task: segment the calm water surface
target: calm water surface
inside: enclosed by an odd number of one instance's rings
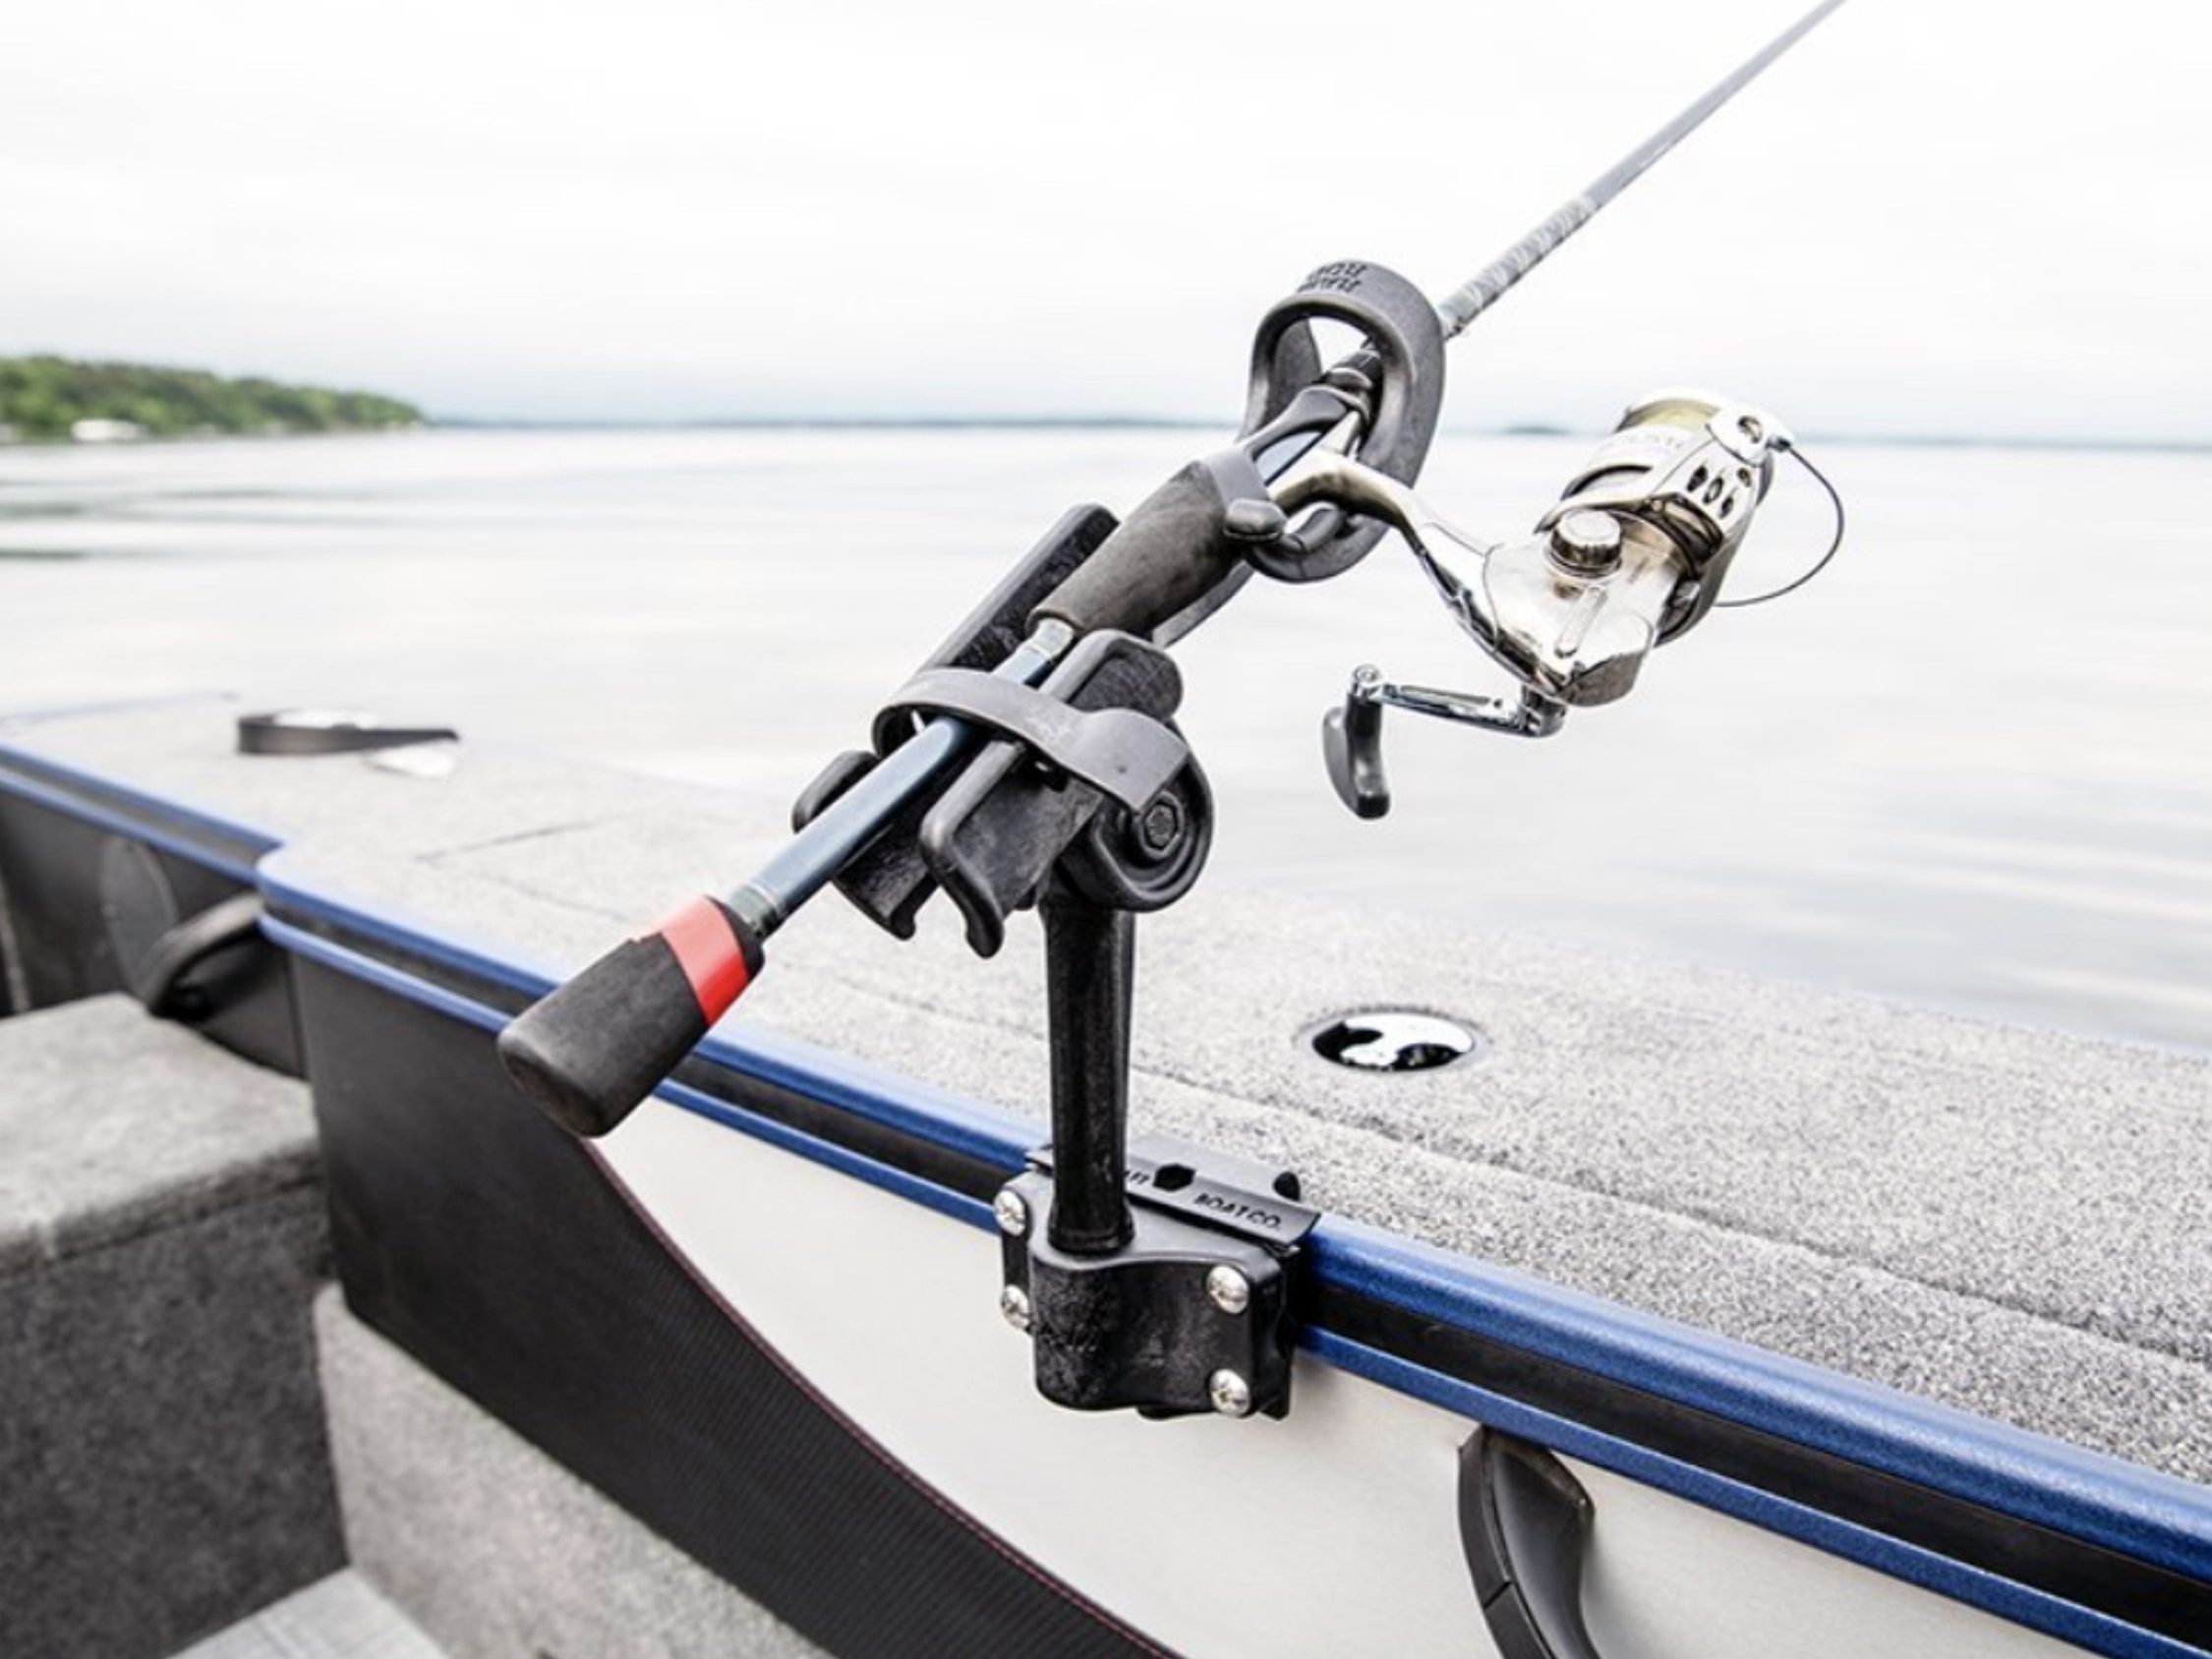
[[[1834,446],[1820,455],[1851,502],[1853,539],[1828,577],[1771,609],[1719,614],[1652,661],[1627,703],[1575,715],[1557,739],[1528,744],[1397,716],[1388,735],[1397,809],[1377,825],[1351,820],[1321,777],[1315,722],[1361,660],[1413,682],[1490,689],[1496,677],[1451,625],[1400,548],[1387,544],[1344,580],[1297,591],[1255,584],[1180,650],[1190,690],[1184,723],[1216,784],[1221,826],[1209,881],[1290,887],[2115,1038],[2212,1051],[2212,572],[2201,523],[2212,460],[2202,455]],[[339,704],[460,726],[467,735],[786,795],[864,732],[872,709],[1063,506],[1087,497],[1124,509],[1212,437],[1196,431],[430,433],[400,438],[0,451],[0,711],[230,688],[259,704]],[[1586,439],[1442,439],[1424,487],[1458,522],[1494,537],[1525,528],[1588,450]],[[1826,535],[1816,491],[1786,472],[1738,576],[1791,573]]]

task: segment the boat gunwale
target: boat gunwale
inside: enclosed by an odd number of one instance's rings
[[[1300,1344],[1314,1358],[1382,1386],[1522,1434],[1650,1485],[2120,1659],[2163,1659],[2208,1651],[2190,1639],[2212,1614],[2212,1491],[2183,1479],[1339,1217],[1325,1215],[1307,1242],[1317,1321],[1301,1328]],[[1398,1308],[1448,1331],[1476,1338],[1823,1460],[1863,1470],[1986,1520],[2001,1535],[1989,1556],[2008,1560],[2023,1541],[2076,1555],[2066,1577],[2096,1601],[2052,1591],[1663,1454],[1332,1329],[1326,1315],[1358,1304]],[[993,1181],[1017,1173],[1045,1135],[1042,1124],[871,1067],[803,1041],[737,1023],[710,1033],[662,1099],[988,1231],[988,1185],[966,1189],[925,1179],[724,1097],[699,1081],[717,1074],[741,1088],[798,1092],[834,1112],[997,1168]],[[458,943],[434,923],[347,902],[340,884],[283,857],[261,875],[270,911],[262,928],[282,947],[491,1032],[560,980],[555,966],[505,959],[495,948]],[[360,946],[395,952],[409,967],[382,961]]]
[[[1516,1432],[1670,1493],[2119,1659],[2161,1659],[2208,1651],[2190,1641],[2212,1602],[2212,1490],[2133,1463],[1703,1331],[1333,1215],[1310,1238],[1311,1279],[1321,1304],[1389,1306],[1622,1389],[1880,1474],[1985,1516],[2000,1528],[2030,1528],[2140,1576],[2124,1617],[1722,1475],[1332,1329],[1326,1317],[1302,1329],[1300,1343],[1312,1357],[1367,1380]],[[1019,1170],[1044,1134],[1041,1125],[772,1032],[739,1027],[710,1034],[681,1074],[659,1092],[673,1105],[986,1230],[990,1185]],[[278,836],[0,742],[0,791],[150,844],[259,888],[268,908],[262,931],[279,948],[490,1033],[558,981],[557,968],[458,941],[433,920],[351,904],[326,876],[303,872]],[[718,1094],[717,1076],[752,1089],[798,1095],[831,1113],[917,1142],[967,1170],[952,1181],[918,1174]],[[2138,1618],[2167,1592],[2186,1604],[2168,1617]]]

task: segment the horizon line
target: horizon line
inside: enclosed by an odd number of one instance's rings
[[[426,414],[425,425],[431,429],[531,431],[892,430],[1223,430],[1223,422],[1185,417],[1113,415],[833,415],[684,417],[515,417]],[[2145,452],[2197,453],[2212,451],[2212,437],[2063,435],[1826,431],[1798,435],[1801,440],[1830,444],[1931,448],[2039,448]],[[1552,437],[1602,438],[1606,430],[1542,422],[1511,422],[1496,426],[1444,426],[1437,435],[1499,437]]]

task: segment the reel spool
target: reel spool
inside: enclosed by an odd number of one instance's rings
[[[1790,440],[1772,417],[1746,406],[1695,393],[1661,393],[1633,404],[1527,541],[1491,549],[1484,560],[1479,593],[1444,592],[1448,602],[1483,613],[1475,636],[1529,690],[1575,708],[1601,705],[1628,695],[1650,651],[1683,634],[1706,615],[1772,482],[1774,454]]]
[[[1631,406],[1537,528],[1553,536],[1555,556],[1572,565],[1576,553],[1559,550],[1560,540],[1579,546],[1578,538],[1561,527],[1576,513],[1596,511],[1615,516],[1626,542],[1640,543],[1650,556],[1665,557],[1662,537],[1696,580],[1676,584],[1654,644],[1668,642],[1703,618],[1717,595],[1757,508],[1772,486],[1775,456],[1791,448],[1790,436],[1763,412],[1700,392],[1672,391],[1651,394]]]

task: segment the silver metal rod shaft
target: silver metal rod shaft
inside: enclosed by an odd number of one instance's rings
[[[1688,134],[1692,132],[1844,1],[1822,0],[1799,21],[1730,74],[1476,275],[1441,301],[1437,308],[1447,339],[1454,337]]]

